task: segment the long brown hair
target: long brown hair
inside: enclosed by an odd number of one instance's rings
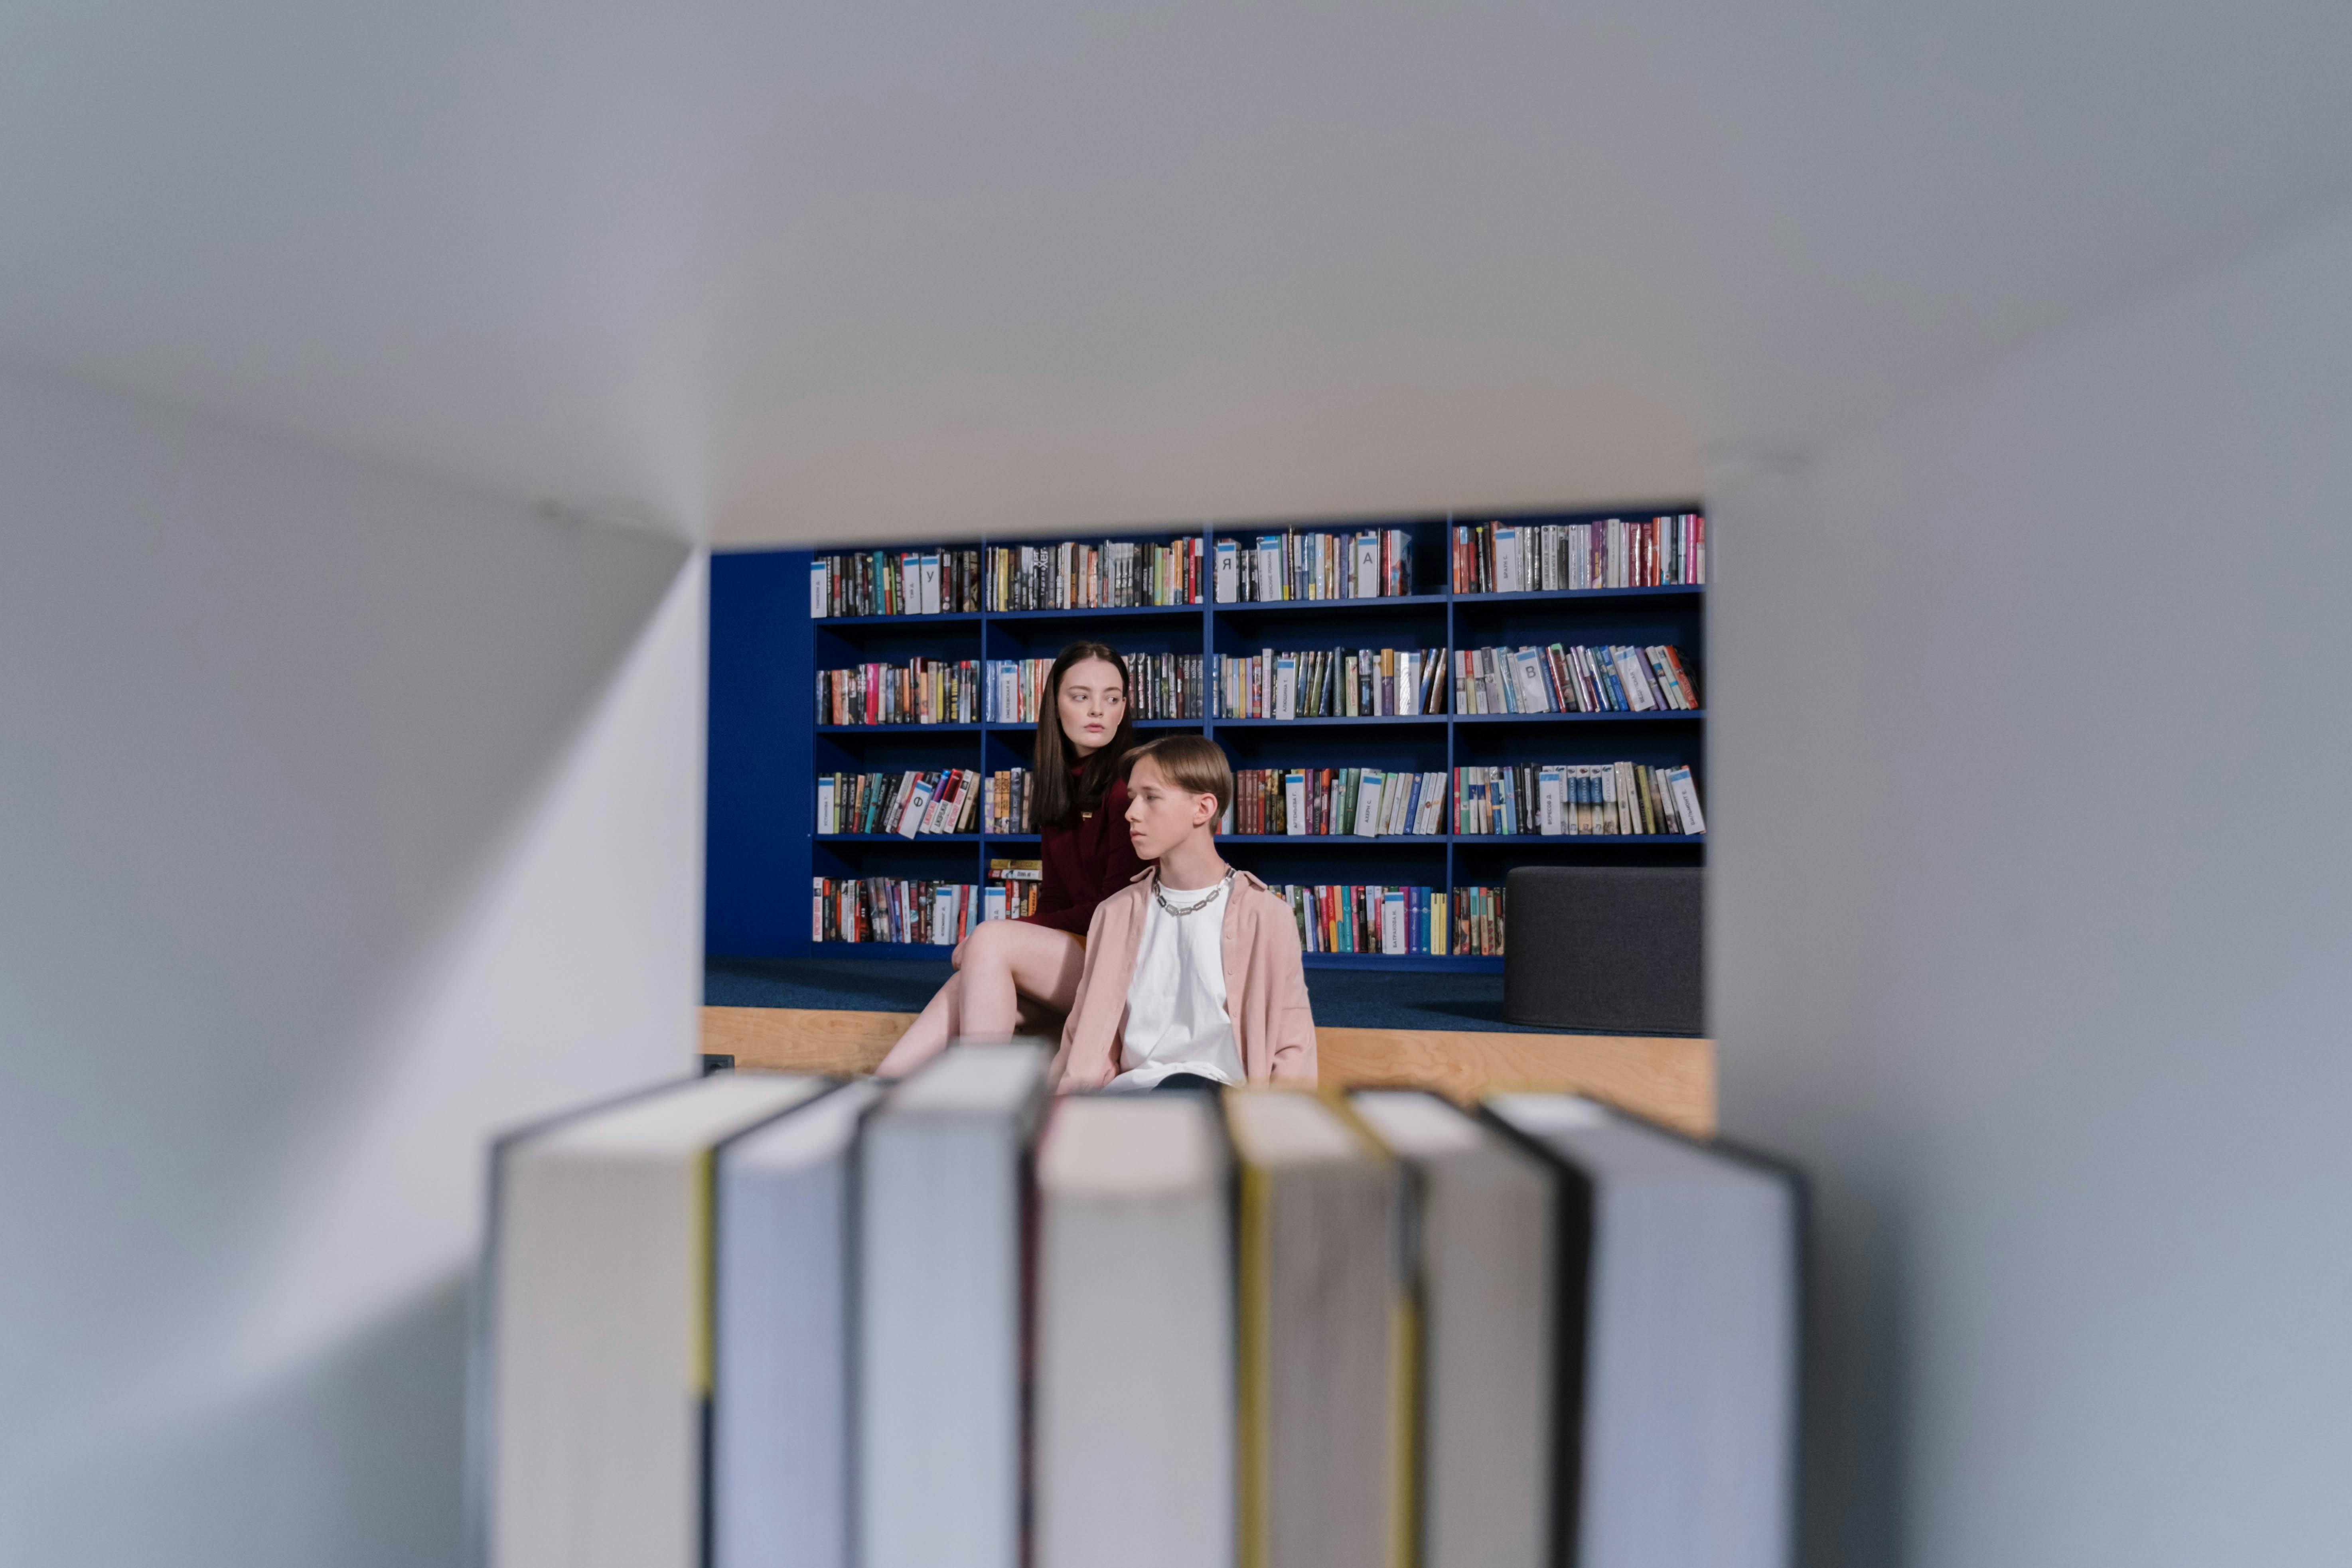
[[[1118,763],[1134,744],[1131,685],[1126,662],[1118,652],[1101,642],[1079,641],[1066,646],[1052,665],[1043,690],[1034,752],[1032,816],[1038,827],[1074,826],[1082,812],[1097,809],[1119,773]],[[1068,668],[1090,658],[1108,663],[1118,672],[1123,700],[1120,718],[1111,740],[1080,763],[1074,781],[1070,749],[1061,725],[1058,707],[1059,690]]]

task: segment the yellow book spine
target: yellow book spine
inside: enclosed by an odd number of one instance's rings
[[[694,1161],[691,1176],[693,1214],[690,1232],[693,1255],[691,1267],[695,1295],[692,1315],[691,1373],[693,1396],[705,1401],[710,1397],[715,1379],[714,1202],[715,1156],[707,1149]]]

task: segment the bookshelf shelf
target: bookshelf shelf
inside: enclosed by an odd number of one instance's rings
[[[1173,605],[985,612],[984,619],[1011,622],[1089,618],[1095,619],[1179,616],[1201,616],[1204,606],[1198,605]]]
[[[1350,610],[1385,612],[1402,606],[1444,605],[1460,596],[1443,592],[1373,597],[1234,602],[1213,605],[1219,616],[1244,621],[1262,615],[1286,615],[1301,611],[1342,611]],[[1480,596],[1522,597],[1517,595]]]
[[[1706,591],[1705,584],[1670,584],[1666,585],[1601,589],[1525,590],[1504,592],[1465,593],[1446,595],[1454,604],[1471,604],[1589,601],[1648,598],[1702,598]]]
[[[1219,730],[1303,726],[1328,727],[1379,727],[1445,724],[1454,716],[1444,714],[1425,715],[1339,716],[1304,717],[1290,719],[1220,719],[1213,721]]]
[[[935,626],[956,624],[972,625],[983,618],[979,612],[940,612],[917,615],[908,614],[823,617],[815,619],[814,624],[826,628],[851,626],[921,625]]]
[[[1662,845],[1693,847],[1704,844],[1705,835],[1538,835],[1455,834],[1450,839],[1457,846],[1540,846]]]
[[[944,959],[949,945],[812,942],[807,898],[811,877],[891,876],[980,882],[991,857],[1035,854],[1038,834],[811,834],[818,773],[1026,766],[1034,723],[816,724],[812,673],[872,660],[903,665],[909,657],[994,659],[1048,658],[1088,625],[1126,652],[1200,656],[1212,677],[1218,656],[1381,647],[1458,649],[1532,644],[1675,644],[1706,690],[1704,585],[1456,594],[1447,589],[1451,525],[1493,520],[1491,513],[1289,524],[1299,533],[1400,527],[1412,538],[1414,592],[1402,595],[1092,608],[811,617],[808,550],[721,552],[712,561],[707,940],[712,954]],[[1622,762],[1689,766],[1704,784],[1706,710],[1692,710],[1137,720],[1143,733],[1199,732],[1223,741],[1237,768],[1355,767],[1449,773],[1460,767]],[[1235,862],[1271,883],[1356,882],[1442,888],[1497,885],[1514,863],[1703,864],[1705,835],[1224,835]],[[1308,953],[1309,967],[1462,972],[1499,970],[1499,957]],[[1282,531],[1233,525],[1128,531],[1137,541],[1201,537],[1213,595],[1216,541]],[[1519,513],[1520,522],[1556,523],[1700,509],[1678,502],[1612,511]],[[949,549],[1105,537],[1081,529],[1047,535],[940,542]]]
[[[1133,721],[1137,730],[1198,730],[1203,727],[1205,721],[1199,719],[1138,719]],[[1010,722],[992,721],[974,726],[958,726],[961,728],[975,728],[992,733],[1017,732],[1026,737],[1034,728],[1034,721]],[[838,728],[850,729],[893,728],[926,728],[912,726],[844,726]]]
[[[1566,713],[1487,713],[1450,715],[1454,721],[1465,724],[1650,723],[1664,721],[1703,721],[1706,714],[1704,709],[1676,710],[1584,712]]]
[[[924,833],[913,836],[887,833],[822,833],[813,836],[822,843],[890,843],[910,845],[953,843],[974,843],[982,841],[986,836],[977,833]]]
[[[1281,845],[1290,847],[1328,847],[1336,848],[1379,844],[1443,848],[1448,843],[1448,836],[1441,834],[1367,836],[1351,834],[1219,834],[1220,843]]]
[[[976,733],[989,727],[978,722],[963,723],[929,723],[817,724],[813,727],[819,734],[909,734]]]

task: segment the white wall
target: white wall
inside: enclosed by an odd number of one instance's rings
[[[2342,803],[2352,758],[2352,222],[2334,221],[2055,335],[1807,465],[1728,471],[1714,498],[1721,575],[1712,631],[1715,999],[1727,1131],[1804,1160],[1817,1176],[1820,1256],[1811,1562],[1923,1568],[2342,1563],[2352,1547],[2352,829]]]
[[[55,380],[0,372],[0,1562],[256,1565],[445,1563],[457,1555],[465,1276],[478,1233],[482,1140],[490,1129],[575,1100],[688,1069],[698,1003],[703,570],[683,543],[548,520],[522,506]]]

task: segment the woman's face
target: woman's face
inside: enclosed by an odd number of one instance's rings
[[[1104,659],[1087,658],[1066,668],[1058,689],[1059,720],[1065,735],[1077,757],[1084,758],[1108,743],[1116,733],[1124,711],[1125,693],[1118,668]]]

